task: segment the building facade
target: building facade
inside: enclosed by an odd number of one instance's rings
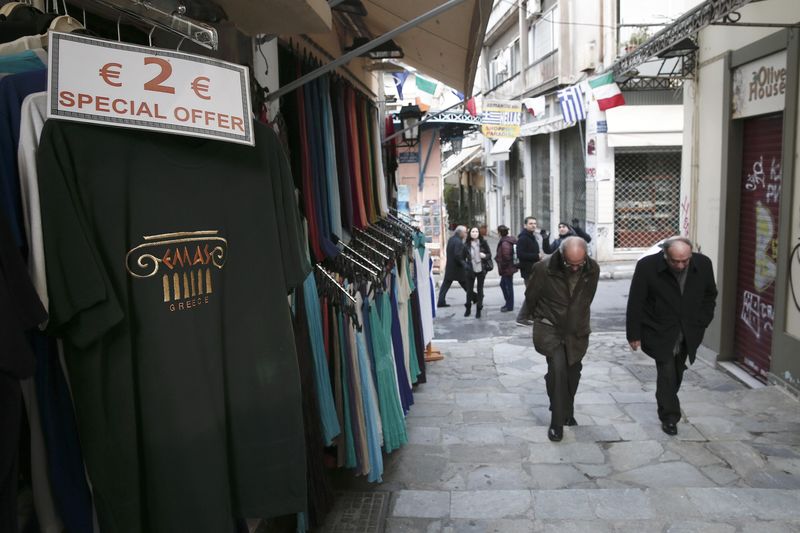
[[[669,82],[641,82],[663,76],[663,62],[656,61],[629,76],[630,84],[621,83],[627,105],[601,113],[594,102],[588,104],[586,120],[570,124],[563,121],[557,95],[558,89],[581,82],[609,68],[619,56],[637,44],[642,35],[632,30],[640,23],[649,28],[641,2],[554,0],[530,0],[512,5],[507,2],[495,2],[480,65],[485,99],[526,99],[544,96],[546,106],[535,115],[524,111],[520,137],[506,150],[498,150],[499,143],[486,142],[487,192],[487,216],[492,226],[501,223],[518,228],[525,215],[537,216],[541,227],[555,232],[558,223],[576,221],[593,236],[592,253],[602,261],[633,258],[665,236],[680,232],[680,192],[683,160],[682,154],[683,108],[682,75]],[[698,2],[688,0],[664,6],[665,14],[675,16]]]

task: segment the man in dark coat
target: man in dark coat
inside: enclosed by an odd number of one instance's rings
[[[459,283],[464,290],[467,291],[466,278],[466,267],[464,257],[464,240],[466,236],[466,227],[462,225],[455,227],[453,235],[448,241],[446,249],[446,265],[444,279],[440,287],[437,305],[440,308],[449,306],[446,302],[446,295],[451,285],[454,281]]]
[[[523,231],[518,235],[516,248],[519,265],[519,271],[526,284],[532,273],[534,266],[540,259],[540,249],[538,240],[536,239],[537,221],[535,217],[525,217]],[[529,326],[533,323],[530,318],[530,313],[526,303],[524,301],[516,318],[517,324],[523,326]]]
[[[552,415],[547,437],[552,441],[560,441],[563,436],[563,425],[577,425],[574,416],[574,398],[578,387],[582,365],[581,361],[587,351],[590,331],[590,307],[596,292],[600,270],[599,265],[589,257],[586,241],[578,237],[569,237],[562,242],[558,250],[535,266],[526,288],[526,301],[533,317],[533,343],[536,351],[547,357],[548,371],[545,377]]]
[[[711,260],[700,253],[693,253],[691,240],[681,237],[671,237],[662,246],[664,252],[651,255],[640,260],[636,266],[629,293],[626,318],[626,333],[631,349],[635,351],[640,348],[657,362],[657,386],[656,395],[659,417],[662,423],[662,430],[669,435],[677,434],[677,423],[681,417],[678,395],[687,358],[692,364],[705,331],[713,317],[717,292]]]

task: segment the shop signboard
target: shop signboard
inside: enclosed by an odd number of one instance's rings
[[[419,152],[415,150],[413,151],[401,151],[398,155],[399,163],[404,164],[412,164],[419,163]]]
[[[52,33],[50,37],[48,83],[48,117],[83,122],[207,138],[250,145],[254,143],[247,67],[192,54],[104,40],[68,33]]]
[[[736,119],[782,111],[785,103],[786,81],[787,70],[786,65],[787,56],[785,50],[759,59],[736,68],[733,73],[732,117]]]
[[[483,104],[483,109],[481,114],[482,132],[484,136],[491,139],[508,138],[517,138],[520,134],[522,113],[521,108],[521,102],[512,100],[485,100]]]

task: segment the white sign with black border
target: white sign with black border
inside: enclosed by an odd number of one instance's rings
[[[48,117],[213,139],[243,144],[254,145],[248,67],[177,51],[139,46],[66,33],[52,33],[50,39],[48,85]]]

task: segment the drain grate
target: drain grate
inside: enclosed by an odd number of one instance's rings
[[[648,382],[655,383],[657,379],[657,370],[654,364],[650,365],[631,364],[624,367],[641,382],[646,383]],[[686,382],[698,383],[701,379],[699,374],[691,370],[687,369],[684,373],[683,380]]]
[[[341,492],[336,495],[334,506],[327,518],[322,531],[326,533],[380,533],[384,532],[384,526],[387,513],[390,493],[386,492]]]

